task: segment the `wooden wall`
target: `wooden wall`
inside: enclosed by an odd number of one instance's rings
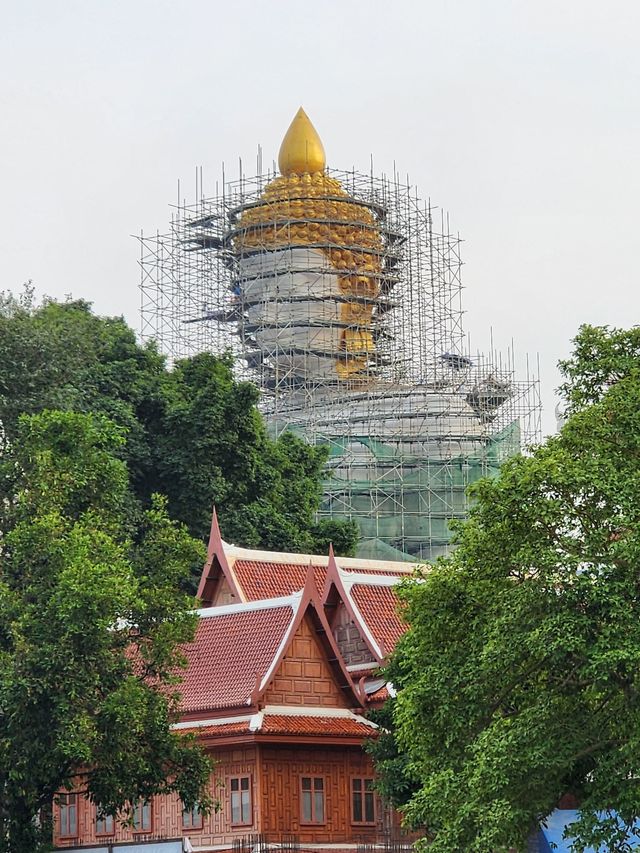
[[[356,777],[369,777],[373,775],[370,759],[356,746],[342,747],[264,745],[229,748],[214,752],[216,765],[212,779],[212,790],[220,802],[220,810],[203,820],[203,828],[183,830],[181,804],[176,796],[153,798],[153,827],[151,833],[135,833],[118,825],[114,834],[108,837],[95,835],[95,807],[85,800],[79,800],[79,835],[72,839],[55,839],[59,847],[128,841],[177,838],[188,834],[193,846],[204,849],[230,843],[236,838],[263,832],[270,836],[297,835],[302,843],[351,842],[378,834],[387,818],[378,800],[376,804],[376,826],[354,825],[351,819],[351,778]],[[306,826],[301,824],[300,781],[301,776],[322,776],[325,780],[325,824]],[[232,776],[251,776],[253,824],[231,828],[230,803],[228,779]]]
[[[178,838],[186,835],[197,840],[197,846],[220,844],[256,831],[253,827],[231,828],[228,784],[227,779],[231,776],[250,776],[255,788],[256,782],[256,747],[252,745],[218,751],[214,755],[216,762],[211,781],[211,792],[220,802],[221,809],[203,820],[203,829],[182,830],[182,806],[177,796],[154,797],[152,803],[152,828],[150,832],[134,833],[130,828],[124,828],[116,821],[116,832],[109,836],[95,836],[95,807],[87,800],[79,798],[78,813],[78,837],[66,839],[54,838],[58,847],[66,847],[104,843],[113,843],[123,841]],[[256,813],[258,798],[254,790],[252,799],[254,810],[254,827],[258,823]],[[57,808],[53,808],[57,826]]]
[[[268,834],[293,834],[298,836],[302,842],[332,843],[353,841],[362,837],[374,835],[381,829],[383,817],[380,803],[376,803],[378,826],[353,825],[351,819],[351,778],[373,776],[371,760],[359,747],[319,747],[302,745],[298,747],[263,746],[261,750],[262,782],[261,810],[263,831]],[[325,778],[326,825],[303,826],[300,821],[300,780],[301,776],[321,776]]]

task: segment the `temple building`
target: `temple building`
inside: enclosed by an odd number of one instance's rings
[[[157,797],[136,807],[133,827],[123,827],[116,817],[99,817],[94,806],[79,793],[67,792],[54,807],[55,845],[64,849],[109,851],[113,844],[123,851],[207,851],[231,849],[234,842],[260,834],[277,844],[294,837],[301,848],[312,850],[330,844],[351,847],[382,838],[398,825],[397,816],[383,804],[373,787],[374,771],[363,745],[377,733],[367,714],[382,705],[392,689],[377,672],[405,628],[398,611],[394,587],[412,571],[407,563],[280,553],[238,548],[223,542],[214,514],[208,553],[198,592],[202,606],[195,639],[185,650],[188,663],[181,689],[181,716],[175,728],[194,733],[216,761],[210,787],[221,809],[206,818],[196,811],[184,811],[177,797]]]

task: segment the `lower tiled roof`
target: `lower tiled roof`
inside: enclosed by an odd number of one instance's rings
[[[191,726],[181,728],[182,732],[209,738],[221,738],[231,736],[257,734],[289,736],[346,737],[364,738],[374,736],[376,728],[355,715],[331,716],[260,713],[249,719],[225,723],[222,719],[219,724],[199,726],[195,723]]]
[[[378,690],[372,693],[367,696],[367,703],[378,703],[385,702],[390,696],[388,688],[386,684]]]
[[[279,715],[266,715],[264,719],[260,732],[264,734],[292,735],[307,736],[370,737],[375,734],[375,729],[366,723],[353,718]]]
[[[246,734],[250,734],[250,725],[249,720],[244,722],[224,723],[217,725],[204,726],[189,728],[183,728],[182,733],[196,734],[203,737],[221,737]]]

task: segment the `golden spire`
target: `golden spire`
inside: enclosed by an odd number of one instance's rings
[[[315,173],[324,171],[326,163],[323,145],[317,132],[305,112],[301,107],[296,114],[283,139],[279,153],[279,168],[282,175],[287,176],[293,174]]]

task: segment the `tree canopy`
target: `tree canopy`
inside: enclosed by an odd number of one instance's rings
[[[573,794],[581,804],[581,820],[572,826],[573,850],[628,850],[625,839],[640,812],[640,336],[640,328],[627,331],[582,327],[572,357],[561,365],[567,420],[562,430],[528,455],[507,461],[497,478],[473,485],[474,504],[469,521],[458,529],[458,550],[401,590],[410,630],[399,643],[387,672],[398,694],[385,712],[391,731],[374,747],[385,790],[400,803],[408,823],[426,830],[432,852],[458,850],[488,853],[525,848],[528,833],[553,810],[562,795]]]
[[[170,729],[177,713],[177,673],[183,661],[180,645],[192,639],[196,622],[191,598],[179,591],[180,582],[203,557],[203,546],[168,517],[164,500],[156,497],[133,521],[127,469],[117,455],[124,443],[122,430],[102,416],[48,411],[20,419],[0,463],[0,852],[21,853],[46,849],[50,830],[47,807],[68,787],[87,794],[101,811],[126,817],[133,803],[157,793],[178,792],[187,806],[198,803],[206,810],[211,805],[209,760],[191,738]]]
[[[52,409],[103,414],[127,431],[120,455],[127,465],[135,497],[141,507],[149,507],[152,493],[166,494],[170,516],[186,524],[193,535],[204,540],[208,534],[213,503],[217,505],[223,535],[241,546],[325,552],[331,539],[338,554],[352,554],[358,537],[354,523],[314,520],[321,498],[321,473],[327,456],[324,448],[310,447],[289,433],[273,441],[257,408],[258,391],[251,383],[235,381],[230,358],[203,354],[178,362],[171,371],[153,344],[140,345],[123,319],[94,316],[88,303],[81,301],[35,303],[28,288],[22,298],[0,297],[0,423],[9,442],[17,435],[20,414]]]

